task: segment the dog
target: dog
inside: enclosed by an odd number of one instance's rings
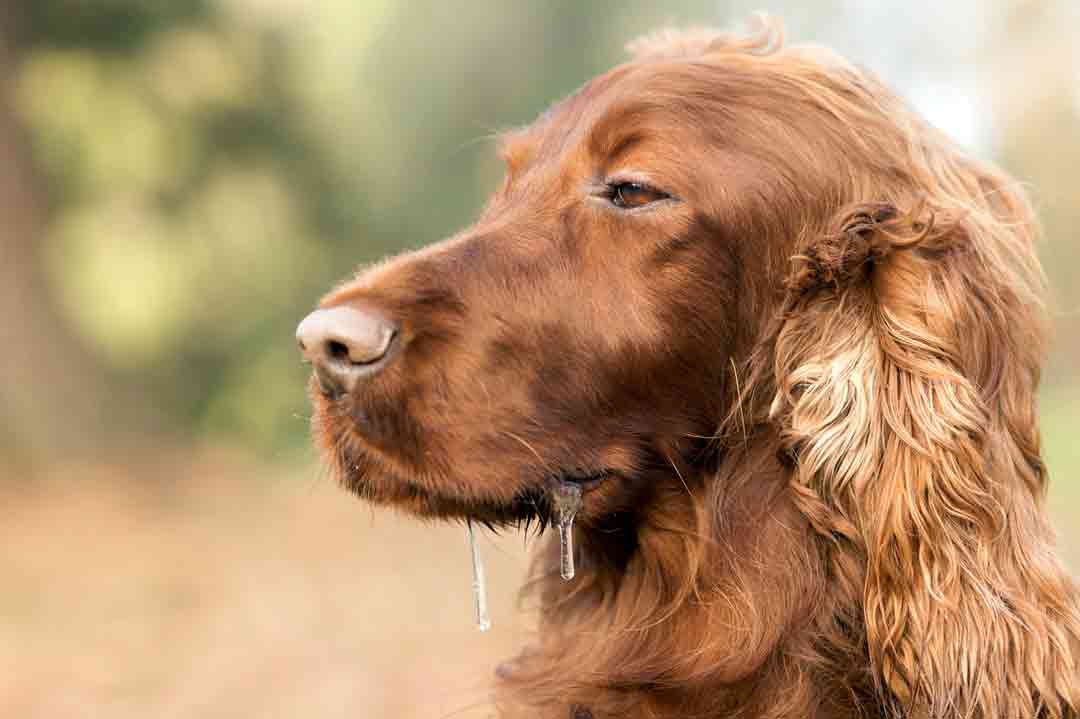
[[[378,263],[330,292],[297,329],[301,350],[313,366],[314,439],[342,484],[365,500],[429,517],[507,527],[554,522],[553,493],[571,486],[582,498],[573,531],[577,575],[561,579],[557,540],[543,546],[527,588],[539,605],[539,638],[496,670],[496,703],[503,716],[560,718],[1074,719],[1080,715],[1080,607],[1077,586],[1058,560],[1046,514],[1036,395],[1048,326],[1033,210],[1016,180],[961,150],[870,74],[823,48],[786,46],[773,22],[747,34],[663,31],[631,43],[632,60],[593,80],[528,126],[501,136],[506,176],[474,225],[443,242]]]

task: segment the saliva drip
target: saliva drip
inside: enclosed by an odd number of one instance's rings
[[[567,482],[558,482],[550,489],[550,501],[554,522],[558,528],[560,543],[560,575],[565,580],[571,580],[575,575],[575,560],[573,542],[573,522],[582,505],[582,490],[580,485]],[[477,626],[480,632],[486,632],[491,625],[488,613],[485,574],[476,539],[476,534],[471,520],[467,520],[467,534],[470,547],[472,566],[472,588],[475,604]]]
[[[491,625],[488,613],[485,576],[484,569],[480,555],[472,522],[467,519],[467,532],[471,552],[472,570],[472,589],[475,603],[477,627],[480,632],[486,632]]]
[[[557,482],[551,490],[550,499],[556,525],[558,529],[560,542],[560,575],[565,580],[571,580],[575,575],[573,536],[572,530],[574,519],[582,504],[582,490],[579,484],[564,482]]]

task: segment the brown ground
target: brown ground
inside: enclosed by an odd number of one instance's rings
[[[473,626],[468,552],[462,527],[426,525],[365,507],[310,470],[268,476],[230,457],[214,456],[180,469],[169,464],[141,470],[58,465],[44,477],[21,483],[0,481],[0,717],[212,718],[217,717],[485,717],[485,682],[497,660],[508,656],[525,638],[514,604],[525,556],[520,537],[484,538],[481,545],[489,576],[493,629],[483,636]]]

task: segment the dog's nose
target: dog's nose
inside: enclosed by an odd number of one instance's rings
[[[298,326],[296,336],[299,347],[306,360],[310,360],[323,392],[334,398],[352,392],[361,379],[376,374],[385,366],[398,333],[396,325],[375,311],[348,306],[339,306],[313,311]]]

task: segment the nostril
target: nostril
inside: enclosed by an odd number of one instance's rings
[[[348,346],[336,340],[331,340],[327,342],[326,347],[327,355],[333,359],[342,362],[351,362]]]
[[[311,364],[325,392],[338,395],[352,391],[361,378],[371,376],[382,370],[397,347],[398,325],[388,320],[379,313],[369,309],[344,305],[314,311],[303,320],[297,328],[296,337],[300,351]]]

